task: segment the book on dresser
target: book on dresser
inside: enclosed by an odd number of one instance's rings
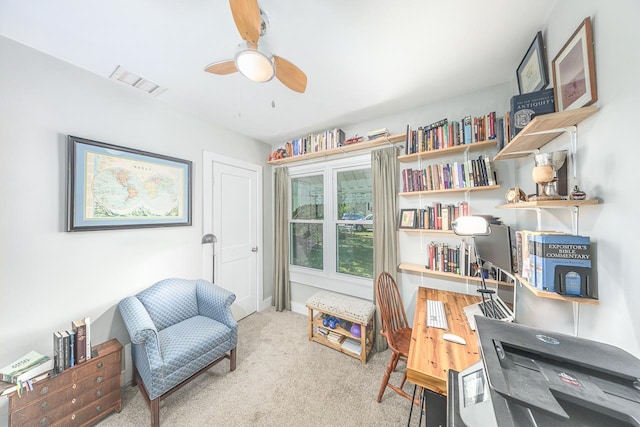
[[[31,351],[15,361],[4,367],[0,371],[2,375],[2,381],[17,384],[31,379],[42,374],[47,373],[53,369],[54,361],[49,356],[43,355],[35,351]]]
[[[78,364],[86,362],[86,328],[85,319],[72,321],[72,330],[75,331],[76,336],[75,351],[75,363]]]

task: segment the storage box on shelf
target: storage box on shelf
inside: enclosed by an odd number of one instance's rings
[[[33,390],[20,396],[16,393],[9,395],[9,426],[45,426],[49,425],[82,426],[94,424],[112,412],[121,410],[121,368],[122,346],[115,338],[92,348],[95,356],[85,362],[68,369],[54,377],[36,383]]]

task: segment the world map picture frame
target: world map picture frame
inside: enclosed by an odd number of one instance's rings
[[[68,135],[67,140],[67,211],[66,232],[118,229],[125,229],[192,225],[192,161],[181,159]]]

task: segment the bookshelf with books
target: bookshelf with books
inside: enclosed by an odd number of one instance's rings
[[[280,158],[273,158],[266,163],[272,165],[276,165],[322,158],[344,154],[362,150],[400,143],[405,141],[405,134],[398,134],[394,135],[387,135],[372,139],[346,145],[340,145],[332,148],[312,150],[299,154],[293,154]]]
[[[399,163],[407,166],[401,170],[401,208],[415,208],[418,219],[414,228],[399,227],[399,231],[406,235],[400,239],[400,271],[465,284],[481,282],[481,278],[473,275],[468,238],[452,239],[454,235],[450,223],[458,216],[469,215],[470,195],[478,191],[489,192],[500,188],[489,151],[498,149],[503,143],[503,120],[492,113],[474,118],[467,116],[459,122],[443,120],[413,130],[408,125],[405,152],[398,156]],[[420,220],[423,213],[438,205],[445,206],[459,206],[458,211],[449,209],[439,223],[420,226],[426,222]],[[512,286],[513,283],[490,279],[485,282],[499,286]],[[431,234],[442,236],[442,241],[427,241],[422,234]],[[451,202],[447,200],[451,195],[464,194],[464,201]],[[419,234],[420,249],[416,248],[418,242],[410,234]]]

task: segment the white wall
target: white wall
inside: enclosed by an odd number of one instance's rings
[[[637,160],[640,156],[640,149],[634,128],[638,122],[640,89],[637,83],[637,70],[640,65],[640,55],[634,47],[640,45],[640,28],[636,21],[640,13],[640,3],[633,0],[597,1],[572,0],[559,2],[542,30],[546,41],[549,64],[585,17],[591,16],[593,26],[599,111],[595,115],[578,125],[577,182],[590,198],[597,197],[601,205],[581,208],[579,215],[579,234],[590,236],[597,246],[597,278],[600,302],[597,306],[579,305],[578,335],[612,344],[640,357],[640,311],[637,307],[640,296],[636,269],[639,255],[636,244],[640,239],[640,230],[635,223],[640,213],[634,189],[637,185]],[[572,304],[543,300],[525,291],[520,293],[520,322],[572,334],[574,329]],[[542,228],[570,232],[570,220],[568,212],[548,211],[542,214]],[[529,158],[516,162],[518,183],[526,183],[525,190],[533,193],[534,186],[530,177],[533,161]],[[517,218],[518,229],[534,229],[536,224],[535,213],[520,213]],[[564,136],[545,147],[544,152],[569,148],[568,137]]]
[[[52,355],[52,332],[69,328],[72,320],[91,316],[93,344],[115,337],[125,344],[129,339],[115,306],[123,297],[134,294],[161,279],[169,277],[200,278],[202,273],[202,159],[204,150],[264,166],[270,149],[268,145],[216,127],[167,107],[162,101],[137,90],[95,75],[43,54],[0,36],[0,183],[0,197],[2,201],[0,279],[3,306],[0,312],[0,360],[7,363],[32,349],[47,355]],[[69,134],[193,161],[193,226],[179,227],[71,233],[65,232],[65,137]],[[271,294],[272,282],[271,251],[263,251],[265,258],[264,288],[267,296]],[[265,247],[271,248],[271,214],[265,216]],[[269,176],[265,176],[265,213],[271,212]],[[0,424],[6,421],[6,398],[0,401]]]
[[[597,248],[597,280],[599,288],[599,305],[579,305],[576,311],[578,335],[612,344],[640,357],[640,310],[636,309],[640,296],[636,269],[639,255],[635,245],[640,239],[640,228],[631,223],[639,216],[640,209],[635,201],[636,170],[640,149],[633,126],[638,122],[640,87],[636,84],[640,55],[634,47],[640,44],[640,28],[636,21],[640,13],[640,3],[633,0],[600,1],[565,0],[559,1],[546,23],[539,24],[546,44],[549,68],[554,57],[585,17],[591,16],[593,22],[599,102],[599,111],[578,126],[578,183],[588,196],[600,199],[601,205],[581,208],[579,219],[579,233],[590,236]],[[499,114],[507,111],[510,97],[517,92],[517,85],[513,82],[447,100],[427,103],[424,108],[408,111],[343,128],[347,136],[366,134],[368,130],[386,127],[393,133],[402,133],[408,123],[415,127],[447,117],[451,119],[494,111]],[[492,209],[495,205],[504,203],[504,193],[509,186],[520,185],[528,194],[536,191],[531,179],[532,157],[518,160],[496,162],[501,190],[474,193],[471,197],[472,212],[492,213],[519,229],[536,229],[536,215],[532,212],[516,212]],[[520,286],[518,290],[518,322],[569,334],[574,334],[574,313],[572,304],[538,298]],[[465,291],[464,286],[414,274],[400,273],[399,278],[407,313],[412,318],[417,287],[423,285]],[[425,245],[439,237],[426,235],[421,238],[400,233],[400,261],[420,262]],[[569,211],[543,211],[542,228],[571,232],[571,219]],[[292,286],[292,306],[304,312],[304,301],[318,289],[294,282]],[[568,138],[561,137],[545,147],[544,152],[568,148]],[[415,201],[400,197],[400,207],[414,207]],[[516,67],[522,58],[514,58],[514,78]],[[523,46],[523,56],[528,46]]]

